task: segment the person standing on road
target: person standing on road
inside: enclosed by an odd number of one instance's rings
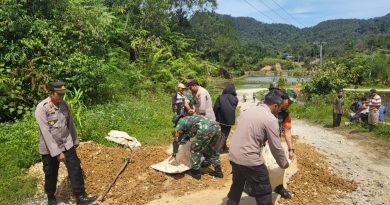
[[[338,95],[333,102],[333,127],[339,127],[341,122],[341,119],[343,112],[344,99],[343,96],[344,94],[342,89],[341,88],[338,92]]]
[[[58,172],[60,162],[62,162],[66,165],[72,188],[73,193],[76,197],[77,205],[93,203],[97,198],[94,196],[87,196],[85,192],[83,176],[79,158],[76,153],[76,148],[79,144],[79,140],[76,131],[75,124],[68,105],[63,99],[66,92],[65,83],[63,82],[52,82],[49,84],[50,96],[38,104],[35,112],[35,116],[39,127],[40,133],[39,152],[42,156],[43,166],[45,177],[44,189],[48,197],[48,205],[56,205],[57,203],[55,196]]]
[[[214,165],[215,171],[209,174],[219,178],[223,178],[223,174],[220,163],[220,157],[218,148],[221,141],[221,129],[218,123],[212,120],[207,116],[194,115],[190,116],[176,115],[172,120],[175,125],[175,134],[173,144],[173,150],[172,157],[175,158],[180,144],[185,143],[191,139],[189,138],[194,138],[194,140],[191,144],[191,160],[192,166],[188,174],[199,181],[201,178],[201,174],[200,170],[202,165],[201,162],[201,157],[206,155],[213,165]]]
[[[253,92],[253,100],[254,104],[256,100],[256,94],[257,93]]]
[[[210,119],[215,121],[216,119],[213,109],[212,104],[212,100],[210,95],[208,91],[204,88],[200,86],[198,82],[194,79],[190,80],[187,85],[195,97],[195,112],[197,115],[208,116]]]
[[[272,154],[276,160],[277,164],[283,169],[288,168],[289,164],[280,141],[280,134],[278,120],[275,116],[280,110],[282,98],[279,92],[271,92],[265,96],[264,103],[242,112],[239,118],[237,128],[231,140],[231,144],[229,154],[229,159],[232,167],[233,179],[231,187],[228,196],[227,205],[238,205],[245,185],[250,187],[249,195],[255,197],[257,205],[272,205],[272,191],[267,168],[261,155],[261,152],[267,140]]]
[[[378,125],[379,117],[379,109],[381,105],[381,98],[377,93],[376,89],[372,89],[370,90],[371,98],[368,105],[369,107],[369,112],[368,121],[369,131],[371,131]]]
[[[245,103],[247,99],[247,97],[245,93],[243,95],[243,102]]]
[[[236,90],[234,84],[230,83],[224,88],[222,95],[218,96],[218,97],[214,105],[214,112],[216,116],[216,121],[220,123],[223,140],[223,146],[220,152],[224,152],[226,153],[230,150],[229,149],[226,144],[226,141],[229,135],[231,128],[235,123],[235,116],[236,108],[238,104],[238,100]]]

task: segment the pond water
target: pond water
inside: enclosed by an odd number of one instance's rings
[[[277,76],[273,77],[248,77],[244,78],[244,80],[248,81],[252,81],[269,82],[277,82],[279,80],[280,76]],[[303,78],[291,77],[283,77],[286,78],[288,83],[296,83],[300,81],[306,82],[310,79],[309,78],[301,77]]]

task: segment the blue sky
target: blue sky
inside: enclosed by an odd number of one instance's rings
[[[217,0],[218,4],[217,13],[230,15],[236,17],[241,16],[252,17],[259,21],[267,23],[284,23],[293,25],[301,28],[314,26],[322,21],[336,19],[348,19],[353,18],[362,19],[366,19],[383,16],[390,12],[390,0]]]

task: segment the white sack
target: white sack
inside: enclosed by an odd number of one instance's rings
[[[114,130],[111,130],[105,138],[110,141],[114,142],[121,145],[129,147],[132,150],[139,150],[142,145],[141,144],[138,140],[134,137],[129,136],[126,132]]]

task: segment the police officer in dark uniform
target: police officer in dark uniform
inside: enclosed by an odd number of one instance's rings
[[[61,162],[65,163],[71,183],[73,193],[76,197],[77,204],[79,205],[92,203],[96,200],[96,196],[87,196],[85,192],[83,176],[79,158],[77,156],[75,148],[79,145],[79,140],[76,131],[75,124],[68,105],[63,99],[66,92],[65,83],[63,82],[50,82],[49,87],[50,92],[48,98],[39,103],[35,111],[35,115],[40,131],[40,135],[39,152],[42,156],[43,166],[45,177],[44,189],[48,197],[48,205],[56,205],[57,203],[55,196],[59,164]]]

